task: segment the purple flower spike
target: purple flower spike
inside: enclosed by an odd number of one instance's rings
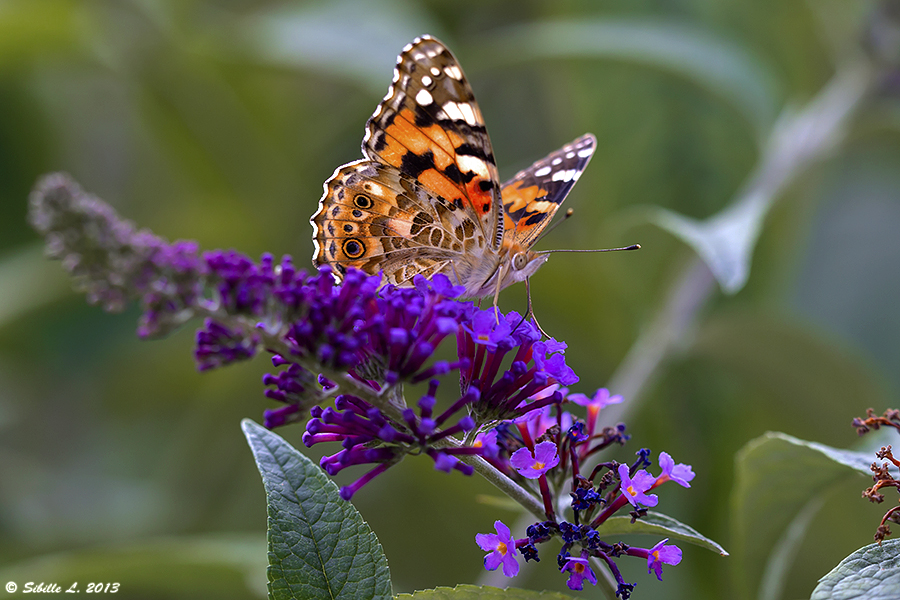
[[[76,289],[86,294],[89,303],[101,305],[108,312],[121,312],[129,300],[139,300],[144,310],[138,329],[140,337],[158,337],[170,332],[194,316],[202,297],[206,267],[199,257],[197,243],[184,241],[172,244],[146,230],[138,230],[133,223],[120,217],[111,206],[84,191],[67,175],[58,173],[43,177],[29,198],[29,222],[45,238],[47,256],[59,260],[72,277]]]
[[[402,380],[421,381],[460,367],[460,362],[439,361],[429,367],[425,364],[430,360],[435,350],[446,337],[457,332],[461,322],[467,319],[472,309],[472,304],[448,299],[436,290],[431,289],[426,280],[419,275],[415,289],[384,286],[375,301],[367,310],[362,328],[367,333],[367,342],[361,349],[362,361],[357,371],[367,379],[382,380],[392,385]],[[438,289],[445,289],[438,284]]]
[[[621,491],[623,495],[629,503],[636,507],[640,504],[649,507],[657,506],[658,498],[656,495],[648,495],[643,493],[652,488],[656,479],[643,470],[638,471],[632,479],[629,475],[629,467],[623,464],[618,466],[618,472],[621,482]]]
[[[446,447],[441,442],[444,438],[464,433],[474,428],[476,422],[466,413],[453,425],[439,429],[451,415],[465,408],[478,396],[477,391],[469,392],[435,419],[432,414],[439,382],[432,379],[427,392],[417,403],[418,413],[412,408],[403,409],[401,420],[397,421],[388,418],[377,408],[357,396],[346,394],[335,397],[334,408],[322,409],[316,406],[310,409],[311,417],[302,441],[309,447],[320,442],[341,442],[342,449],[333,455],[324,457],[320,465],[332,475],[348,466],[366,463],[382,463],[385,469],[398,462],[408,453],[425,453],[434,460],[436,469],[447,472],[458,471],[467,476],[474,472],[473,467],[459,460],[458,456],[486,453],[484,448],[474,446]],[[291,381],[283,382],[269,375],[265,383],[279,385],[279,390],[269,390],[275,394]],[[354,484],[353,493],[364,485],[368,479],[364,478]]]
[[[414,286],[423,293],[431,291],[443,297],[452,299],[461,296],[465,291],[465,286],[453,286],[449,278],[445,274],[438,273],[433,276],[430,282],[421,275],[414,276],[413,280]]]
[[[494,523],[496,534],[476,534],[476,542],[483,551],[490,552],[484,558],[484,565],[486,570],[493,571],[502,564],[503,568],[503,574],[507,577],[514,577],[519,572],[519,566],[516,557],[516,549],[515,542],[508,527],[499,520]]]
[[[266,428],[270,430],[299,420],[302,415],[300,406],[296,405],[288,405],[277,409],[271,409],[264,411],[264,419],[263,423]]]
[[[593,585],[597,585],[597,580],[596,576],[590,567],[589,562],[587,558],[575,558],[570,556],[565,558],[566,563],[560,571],[564,572],[568,571],[570,574],[566,584],[571,590],[583,590],[583,583],[585,579]]]
[[[540,333],[514,313],[510,313],[498,323],[495,310],[476,311],[468,322],[464,321],[457,337],[457,347],[460,361],[467,361],[460,368],[462,390],[477,388],[482,394],[480,400],[473,404],[473,413],[480,422],[514,419],[545,405],[558,402],[562,396],[544,395],[545,390],[558,388],[558,384],[571,384],[579,379],[566,364],[562,352],[566,345],[550,340],[540,343]],[[512,358],[507,371],[501,371],[508,355]]]
[[[544,441],[536,445],[534,449],[534,454],[527,448],[521,448],[512,454],[510,458],[510,463],[518,472],[522,476],[529,479],[536,479],[558,464],[559,460],[556,443],[549,441]]]
[[[211,319],[207,319],[203,327],[196,332],[196,344],[194,355],[198,370],[203,371],[229,364],[237,361],[250,359],[255,355],[259,342],[258,336],[245,334],[239,330],[235,330],[216,322]]]

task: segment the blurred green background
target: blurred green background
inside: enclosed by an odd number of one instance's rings
[[[308,220],[333,169],[358,157],[365,122],[385,92],[398,51],[418,34],[431,33],[449,45],[465,69],[485,116],[503,179],[586,131],[599,137],[598,151],[568,201],[576,216],[541,242],[540,248],[592,248],[641,243],[642,251],[619,255],[556,255],[531,282],[540,324],[569,345],[568,362],[582,378],[575,391],[590,393],[611,380],[634,401],[628,418],[633,444],[612,456],[626,461],[639,446],[668,451],[698,473],[691,490],[662,488],[660,508],[723,544],[735,556],[724,558],[691,546],[659,584],[636,559],[624,569],[639,598],[755,597],[758,581],[738,585],[732,575],[743,559],[730,508],[735,452],[768,429],[847,448],[857,441],[849,421],[867,409],[895,406],[900,379],[900,241],[900,104],[893,70],[898,36],[892,4],[830,0],[646,0],[480,1],[345,0],[316,2],[252,0],[0,0],[0,577],[17,581],[121,582],[120,598],[265,598],[265,509],[262,485],[238,425],[243,416],[261,421],[266,358],[199,375],[193,367],[191,327],[159,342],[135,339],[136,310],[109,316],[71,291],[60,265],[42,259],[39,239],[25,223],[26,197],[39,174],[63,169],[134,222],[170,239],[194,238],[206,249],[231,247],[250,255],[288,253],[307,266],[312,250]],[[495,492],[478,479],[434,472],[428,460],[408,460],[363,489],[353,500],[382,540],[397,592],[483,580],[482,559],[473,537],[517,516],[484,500]],[[830,490],[790,573],[784,597],[807,597],[817,580],[848,553],[869,542],[883,510],[860,499],[865,476]],[[737,219],[737,233],[710,220],[725,247],[749,231],[750,275],[723,294],[683,239],[655,225],[678,219],[657,206],[698,221],[719,214],[754,189],[760,172],[781,178],[755,221]],[[864,65],[865,92],[837,81],[838,133],[816,143],[823,117],[791,129],[847,64]],[[538,568],[504,585],[565,590],[549,548]],[[524,290],[512,288],[501,296],[503,309],[524,309]],[[299,447],[302,428],[297,426],[279,432]],[[813,147],[809,160],[791,161],[806,145]]]

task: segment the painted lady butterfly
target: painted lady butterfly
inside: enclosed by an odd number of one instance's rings
[[[585,134],[522,171],[501,186],[486,127],[472,91],[457,60],[440,41],[424,35],[403,48],[388,92],[368,121],[361,149],[365,158],[340,166],[324,185],[324,194],[312,219],[315,264],[330,264],[340,276],[351,266],[372,274],[382,271],[387,283],[409,287],[416,273],[429,277],[440,272],[465,289],[465,297],[481,297],[494,294],[494,306],[500,290],[518,281],[526,282],[548,258],[548,253],[530,250],[588,164],[597,143],[593,135]]]

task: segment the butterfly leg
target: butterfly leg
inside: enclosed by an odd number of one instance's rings
[[[494,313],[495,313],[496,324],[499,325],[499,314],[500,314],[498,302],[499,300],[499,294],[501,290],[501,284],[505,276],[506,271],[505,267],[501,267],[498,274],[497,278],[497,282],[494,295],[493,302]]]
[[[460,277],[456,269],[455,262],[451,260],[450,265],[453,273],[456,279],[456,285],[462,285],[462,282]]]

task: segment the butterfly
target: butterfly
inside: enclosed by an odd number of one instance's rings
[[[535,252],[532,248],[591,159],[597,144],[594,135],[586,134],[529,166],[501,186],[491,145],[482,114],[459,63],[443,43],[428,35],[417,38],[401,50],[388,92],[367,123],[362,146],[363,158],[339,167],[324,185],[324,194],[312,219],[315,264],[331,266],[339,278],[350,266],[371,274],[382,272],[386,283],[410,287],[415,274],[430,277],[440,272],[465,290],[464,297],[479,298],[493,294],[495,307],[500,290],[514,283],[527,280],[548,260],[548,252]]]

